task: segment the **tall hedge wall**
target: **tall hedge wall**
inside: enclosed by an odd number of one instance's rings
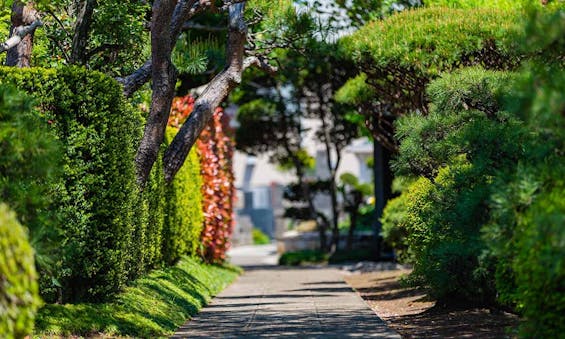
[[[173,181],[165,188],[166,213],[163,236],[163,254],[167,264],[172,264],[179,260],[182,255],[196,255],[199,248],[200,240],[200,234],[202,230],[204,218],[202,204],[202,197],[200,190],[203,184],[202,178],[200,172],[200,162],[196,148],[193,148]],[[166,143],[170,143],[179,129],[172,127],[168,127],[166,133]]]
[[[58,250],[57,242],[58,234],[56,229],[57,221],[57,213],[49,208],[54,203],[54,189],[57,185],[60,173],[60,162],[61,146],[56,139],[47,119],[33,109],[33,102],[30,97],[21,93],[11,86],[0,85],[0,200],[9,203],[11,209],[15,211],[21,224],[27,227],[31,242],[35,244],[34,249],[37,269],[43,278],[40,282],[43,289],[48,288],[56,274],[57,269],[55,264]]]
[[[13,84],[34,96],[64,148],[62,182],[57,188],[57,198],[52,208],[56,208],[62,221],[59,227],[63,237],[61,246],[63,253],[60,279],[64,300],[101,300],[123,287],[126,282],[131,255],[129,251],[136,220],[134,219],[138,192],[135,182],[134,156],[142,125],[142,115],[125,102],[118,84],[103,74],[78,68],[44,69],[28,69],[0,68],[0,82]]]
[[[165,185],[161,157],[155,165],[148,182],[141,191],[136,184],[134,157],[142,132],[144,121],[143,113],[124,100],[119,83],[101,73],[71,67],[56,69],[30,69],[0,68],[0,85],[10,84],[34,97],[37,112],[31,113],[31,101],[0,100],[0,108],[7,107],[5,114],[0,111],[0,141],[5,136],[6,152],[0,151],[0,158],[6,160],[0,167],[0,192],[7,202],[15,204],[30,229],[34,223],[45,227],[57,235],[54,241],[59,250],[53,259],[54,274],[50,276],[42,271],[42,296],[49,302],[105,301],[128,282],[151,269],[176,262],[182,255],[197,255],[203,221],[201,197],[202,178],[197,154],[194,150],[171,185]],[[22,149],[21,142],[35,145],[24,152],[15,152]],[[34,217],[43,210],[52,219]],[[45,243],[45,239],[39,238],[34,247],[41,248]],[[7,184],[14,181],[24,183],[25,187]],[[37,203],[22,203],[34,199],[40,197]],[[169,130],[167,134],[169,141],[175,131]],[[48,172],[52,167],[61,167],[59,171]],[[37,187],[42,194],[34,194]]]

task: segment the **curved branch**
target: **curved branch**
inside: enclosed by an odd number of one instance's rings
[[[167,149],[164,158],[164,165],[165,179],[170,182],[174,177],[184,162],[190,150],[200,134],[212,116],[214,111],[234,88],[240,83],[243,70],[244,48],[246,42],[247,30],[247,26],[244,19],[244,14],[245,2],[230,5],[229,10],[228,38],[227,53],[228,61],[225,69],[214,77],[200,97],[196,100],[193,112],[191,114]]]
[[[149,176],[152,167],[157,158],[160,146],[163,140],[166,126],[173,98],[177,74],[174,66],[171,60],[171,56],[173,45],[171,42],[171,18],[177,2],[176,0],[156,0],[153,4],[153,15],[151,23],[151,49],[152,59],[151,76],[153,80],[152,103],[142,139],[137,152],[135,161],[137,169],[138,183],[143,186]]]

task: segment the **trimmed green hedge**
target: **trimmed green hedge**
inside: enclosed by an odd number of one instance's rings
[[[34,96],[40,114],[28,114],[31,105],[28,101],[6,100],[11,91],[1,93],[0,114],[0,138],[8,147],[0,149],[0,159],[5,159],[0,166],[0,189],[7,202],[14,203],[26,224],[43,226],[57,234],[58,256],[52,258],[54,268],[53,277],[42,271],[42,294],[48,302],[104,301],[125,287],[126,283],[151,269],[176,262],[184,255],[196,255],[199,244],[203,215],[200,189],[202,185],[198,155],[193,150],[172,184],[165,185],[161,157],[152,170],[149,181],[142,192],[137,188],[134,163],[134,157],[142,132],[144,117],[125,100],[118,82],[100,73],[71,67],[58,69],[30,69],[0,68],[0,84],[12,84]],[[45,239],[39,237],[33,246],[39,249],[45,247]],[[59,173],[51,169],[57,166],[57,156],[61,157],[62,167]],[[167,140],[172,140],[173,130],[168,130]]]
[[[41,277],[40,283],[42,290],[50,288],[52,279],[56,276],[57,245],[55,241],[60,240],[57,228],[57,212],[49,208],[55,200],[54,189],[58,185],[61,163],[61,145],[57,141],[47,118],[38,112],[33,110],[33,102],[30,97],[24,95],[13,88],[0,85],[0,201],[6,201],[18,216],[18,220],[29,230],[30,242],[34,243],[35,262]]]
[[[166,215],[163,234],[163,252],[164,258],[167,264],[172,264],[179,260],[183,255],[196,255],[200,244],[200,236],[203,226],[204,218],[202,204],[202,196],[200,192],[202,185],[202,178],[200,174],[200,161],[194,147],[189,154],[183,165],[175,177],[174,181],[166,187],[165,195],[166,205]],[[170,143],[178,131],[178,129],[172,127],[168,127],[166,133],[166,143]]]
[[[144,191],[140,192],[136,184],[134,157],[142,132],[144,119],[141,113],[124,100],[119,83],[100,73],[72,67],[57,69],[30,69],[0,68],[0,84],[11,84],[34,96],[40,114],[28,114],[30,103],[4,99],[2,109],[5,113],[0,116],[0,129],[9,147],[0,151],[2,159],[0,188],[6,201],[14,203],[26,224],[46,226],[47,216],[53,216],[48,228],[58,234],[59,255],[53,259],[56,272],[52,278],[42,273],[42,294],[47,301],[56,301],[62,293],[62,301],[101,301],[109,298],[124,287],[127,282],[154,268],[175,262],[183,255],[196,253],[203,220],[200,189],[201,179],[198,155],[193,151],[174,182],[168,186],[164,183],[161,159],[156,163]],[[57,154],[63,159],[60,173],[50,170],[57,165]],[[40,237],[34,246],[40,249],[46,243]],[[27,151],[19,152],[26,143],[34,144]]]
[[[103,300],[124,287],[128,276],[129,264],[133,259],[129,251],[136,222],[135,213],[138,190],[135,183],[134,157],[137,143],[141,135],[142,115],[126,103],[118,83],[105,75],[79,68],[43,69],[28,69],[0,68],[1,83],[11,83],[33,95],[53,128],[64,149],[63,162],[62,185],[58,186],[54,205],[62,221],[59,226],[64,238],[62,243],[63,255],[60,281],[64,300]]]
[[[0,203],[0,328],[3,338],[22,338],[31,333],[36,310],[40,303],[36,274],[33,257],[33,251],[27,240],[27,236],[25,230],[17,221],[14,213],[10,211],[6,205]]]

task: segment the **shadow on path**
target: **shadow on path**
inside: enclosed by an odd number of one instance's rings
[[[276,337],[309,338],[401,338],[398,334],[390,329],[368,307],[360,297],[345,284],[341,271],[332,267],[282,267],[274,265],[272,248],[266,247],[254,252],[252,248],[244,248],[236,249],[230,253],[232,262],[243,266],[246,271],[236,282],[215,298],[211,304],[192,320],[178,330],[173,338],[257,338]]]

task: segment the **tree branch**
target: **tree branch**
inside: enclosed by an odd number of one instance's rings
[[[147,180],[152,167],[157,158],[160,146],[163,140],[167,122],[170,112],[171,104],[173,99],[177,75],[176,70],[171,60],[172,49],[174,45],[171,41],[171,18],[177,4],[177,0],[156,0],[153,4],[153,14],[151,24],[151,49],[152,59],[151,76],[153,80],[152,102],[149,115],[141,142],[136,155],[136,165],[137,169],[138,183],[143,186]]]
[[[0,53],[7,51],[16,46],[20,43],[25,36],[35,31],[36,28],[41,26],[44,24],[39,20],[35,20],[31,25],[25,26],[20,26],[15,29],[13,36],[0,45]]]
[[[279,70],[276,66],[270,65],[264,57],[258,56],[252,56],[245,58],[243,62],[243,69],[246,69],[252,66],[253,66],[266,72],[267,73],[271,74],[275,73]]]
[[[75,26],[75,30],[72,42],[70,63],[77,64],[86,65],[87,61],[87,53],[86,49],[88,41],[88,36],[92,20],[92,15],[97,4],[97,0],[87,0],[85,1],[81,1],[81,8],[79,9]]]
[[[10,31],[10,37],[15,39],[6,41],[6,47],[13,46],[7,49],[6,66],[30,67],[31,63],[31,58],[33,46],[33,39],[35,28],[41,25],[40,17],[33,2],[25,2],[21,0],[14,0],[12,4],[11,24]]]
[[[228,62],[223,71],[216,75],[201,96],[196,100],[193,111],[173,140],[166,151],[164,158],[164,165],[165,179],[170,182],[183,164],[191,148],[206,125],[212,116],[214,111],[234,88],[240,83],[243,70],[244,47],[246,42],[247,28],[244,17],[245,2],[230,5],[229,10],[228,36],[227,53]]]

